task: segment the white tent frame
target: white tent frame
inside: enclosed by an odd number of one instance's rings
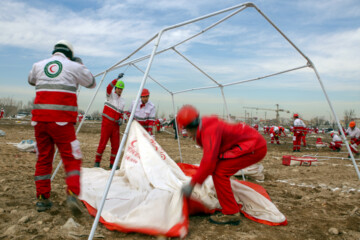
[[[101,85],[107,73],[125,66],[133,66],[144,74],[136,98],[131,114],[118,150],[112,170],[104,191],[102,199],[92,226],[92,228],[88,239],[93,239],[105,202],[108,193],[111,185],[112,180],[128,135],[132,121],[134,117],[135,109],[138,103],[147,78],[151,79],[167,92],[171,95],[172,99],[174,115],[176,118],[175,108],[174,95],[186,92],[215,88],[219,88],[222,95],[227,116],[229,117],[229,113],[223,88],[229,86],[263,79],[289,72],[305,68],[309,68],[313,69],[328,103],[346,146],[355,168],[357,174],[360,180],[360,173],[341,126],[338,118],[331,103],[319,74],[311,60],[269,19],[255,4],[248,2],[228,8],[187,21],[171,26],[165,28],[161,30],[129,55],[117,63],[106,70],[94,76],[97,77],[102,75],[103,76],[90,103],[84,115],[85,116],[90,108]],[[306,61],[305,65],[256,78],[244,80],[226,84],[221,84],[214,79],[199,67],[192,62],[175,48],[180,45],[200,35],[244,10],[249,7],[253,8],[282,35],[286,40]],[[192,65],[212,81],[215,85],[211,86],[194,88],[178,91],[172,91],[167,88],[149,75],[149,73],[154,57],[169,50],[172,50]],[[162,35],[167,31],[187,25],[221,14],[231,12],[230,14],[190,37],[168,48],[158,51],[157,51]],[[130,61],[126,61],[129,59],[135,54],[153,41],[156,40],[153,47],[151,54]],[[136,65],[136,63],[149,59],[145,72]],[[84,116],[76,132],[78,133],[85,119]],[[61,164],[61,160],[56,171],[53,172],[52,180]],[[178,141],[181,162],[180,140]]]

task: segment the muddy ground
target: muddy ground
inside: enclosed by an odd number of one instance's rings
[[[262,162],[264,167],[265,181],[256,183],[264,187],[277,207],[287,218],[288,226],[269,226],[254,222],[243,216],[240,226],[220,226],[209,223],[207,215],[191,216],[190,220],[189,233],[186,239],[320,239],[360,239],[360,182],[351,161],[347,159],[346,147],[339,153],[331,151],[327,148],[319,149],[315,147],[316,138],[321,137],[325,142],[330,140],[330,136],[310,134],[307,138],[309,146],[298,153],[292,153],[291,137],[281,138],[281,145],[269,145],[268,154]],[[1,119],[0,124],[0,130],[5,131],[6,135],[0,139],[0,239],[87,239],[93,222],[94,218],[87,214],[77,218],[73,218],[65,203],[65,185],[63,168],[60,170],[52,184],[52,200],[54,205],[50,211],[38,213],[35,208],[36,200],[35,196],[34,171],[36,157],[35,153],[21,152],[13,145],[25,139],[34,139],[34,131],[27,120],[13,120]],[[100,123],[94,123],[86,122],[78,135],[84,157],[83,162],[83,167],[92,167],[100,134]],[[340,158],[322,158],[316,166],[282,166],[282,155],[290,155],[301,156],[305,154]],[[95,239],[155,239],[160,237],[144,235],[137,233],[123,233],[108,230],[99,223]],[[156,139],[169,155],[176,161],[180,161],[176,142],[172,134],[162,132],[156,135]],[[182,139],[182,152],[184,161],[188,163],[199,163],[202,153],[190,139]],[[64,225],[71,218],[80,225],[76,228],[70,231]],[[108,145],[103,158],[102,165],[107,169],[110,149]],[[54,166],[59,163],[58,157]],[[125,131],[123,126],[120,131]]]

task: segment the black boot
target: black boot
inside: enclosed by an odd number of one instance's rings
[[[38,200],[36,204],[36,208],[38,212],[42,212],[47,210],[51,208],[52,206],[52,202],[48,199],[44,198],[43,195],[39,195]]]
[[[113,164],[110,164],[109,168],[112,169],[113,168]],[[120,168],[117,166],[116,169],[117,170]]]

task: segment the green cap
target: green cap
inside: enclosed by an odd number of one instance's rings
[[[123,81],[119,80],[118,80],[115,86],[117,88],[125,89],[124,88],[125,85]]]

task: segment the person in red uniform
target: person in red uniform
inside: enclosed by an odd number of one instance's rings
[[[346,131],[346,135],[350,137],[350,148],[352,152],[353,153],[357,156],[359,156],[360,154],[358,149],[357,148],[360,144],[360,129],[356,127],[356,123],[355,121],[351,121],[347,130]],[[347,156],[350,157],[350,156],[351,155]]]
[[[287,136],[285,132],[285,128],[281,126],[277,127],[279,128],[279,138],[283,133],[284,137],[288,137]]]
[[[95,159],[94,167],[100,167],[100,163],[102,159],[103,152],[105,151],[106,145],[110,138],[111,147],[110,162],[109,168],[112,169],[120,143],[120,126],[123,122],[123,116],[125,104],[125,100],[121,97],[124,87],[124,82],[119,78],[122,78],[124,74],[120,73],[117,78],[111,81],[108,85],[106,91],[106,100],[104,106],[102,115],[101,134],[96,154]]]
[[[332,149],[334,151],[340,152],[341,150],[342,145],[342,141],[341,139],[336,133],[333,132],[329,135],[331,135],[332,141],[331,143],[330,141],[329,148]]]
[[[276,143],[279,145],[280,144],[279,139],[279,134],[280,136],[279,129],[277,126],[272,126],[270,129],[271,144],[274,144],[274,140],[276,140]]]
[[[79,112],[77,121],[80,123],[82,121],[83,117],[84,116],[80,113]]]
[[[154,138],[153,131],[153,126],[155,125],[155,121],[156,109],[154,104],[149,100],[150,94],[149,90],[145,88],[144,88],[141,94],[141,100],[138,104],[135,109],[134,119],[138,121],[153,138]],[[128,112],[129,116],[130,116],[132,109],[135,103],[135,99],[131,105]]]
[[[226,122],[220,119],[216,116],[205,116],[200,118],[199,113],[192,105],[185,105],[179,111],[177,115],[177,122],[180,128],[185,128],[191,138],[195,140],[199,146],[203,147],[203,156],[201,160],[199,168],[189,183],[183,185],[182,192],[186,197],[190,197],[192,191],[195,184],[202,184],[208,176],[212,176],[218,199],[222,209],[222,213],[210,216],[210,222],[218,224],[239,224],[240,220],[240,210],[231,188],[230,177],[240,170],[261,161],[265,156],[267,152],[267,143],[263,136],[253,128],[244,123],[232,124]]]
[[[38,62],[34,64],[29,74],[28,79],[29,84],[35,86],[36,92],[32,114],[32,126],[34,126],[36,142],[37,142],[37,158],[35,174],[36,195],[38,199],[36,205],[37,211],[41,212],[50,209],[52,205],[50,200],[51,184],[51,176],[55,145],[59,150],[66,174],[67,194],[67,205],[74,214],[78,214],[82,212],[82,206],[77,197],[80,192],[80,170],[82,159],[82,155],[79,142],[76,138],[74,126],[78,115],[77,96],[76,92],[79,85],[89,88],[94,88],[96,85],[95,79],[91,73],[83,64],[73,61],[74,53],[72,45],[67,40],[61,40],[55,44],[52,57]]]
[[[316,126],[314,130],[315,134],[318,134],[319,132],[319,128],[317,127]]]
[[[161,123],[159,119],[156,119],[155,122],[156,129],[159,134],[161,127]]]
[[[293,116],[294,120],[293,133],[294,131],[293,142],[293,152],[300,152],[301,144],[301,140],[306,127],[305,123],[300,119],[298,114],[294,114]]]
[[[1,108],[0,114],[0,118],[1,120],[4,116],[4,112],[5,112],[3,108]]]

